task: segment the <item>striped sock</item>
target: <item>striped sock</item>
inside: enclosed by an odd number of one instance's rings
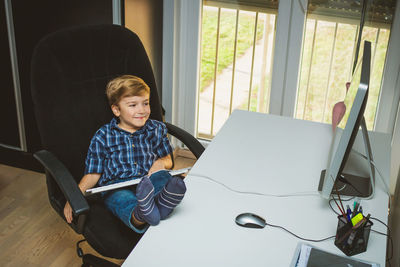
[[[162,191],[156,196],[156,203],[158,207],[160,215],[161,220],[166,218],[172,211],[182,200],[186,191],[186,187],[184,182],[180,177],[173,176],[167,183],[164,187]]]
[[[157,205],[155,205],[154,196],[154,188],[149,178],[145,176],[138,185],[136,189],[136,196],[139,204],[135,208],[133,214],[138,221],[146,222],[151,225],[157,225],[160,220],[160,214]]]

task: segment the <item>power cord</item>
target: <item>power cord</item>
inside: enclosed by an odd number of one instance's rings
[[[383,235],[388,237],[386,238],[389,238],[391,250],[391,255],[389,256],[387,255],[386,263],[387,261],[390,267],[390,261],[393,257],[393,241],[391,235],[390,229],[389,226],[379,219],[374,217],[369,218],[376,221],[377,221],[384,225],[387,229],[388,230],[388,234],[387,234],[380,232],[371,229],[371,232],[372,231],[378,234]],[[388,255],[388,252],[387,253]]]
[[[259,192],[243,191],[237,190],[230,187],[225,184],[214,179],[208,176],[207,176],[200,174],[192,173],[191,171],[190,176],[193,176],[205,179],[213,182],[219,185],[220,185],[230,191],[240,194],[249,195],[253,195],[271,197],[279,197],[286,198],[284,197],[304,196],[319,196],[319,193],[315,191],[310,191],[298,192],[286,194],[268,194]]]
[[[390,211],[391,203],[391,198],[390,191],[388,186],[384,180],[384,177],[379,169],[376,165],[376,163],[372,160],[370,160],[370,162],[374,167],[374,168],[378,173],[378,175],[385,188],[385,191],[389,198],[389,209]],[[356,154],[360,156],[368,161],[368,157],[363,154],[360,152],[354,149],[351,150],[351,151]]]
[[[389,195],[390,195],[390,191],[388,186],[384,180],[384,177],[377,166],[376,167],[376,163],[372,160],[370,160],[370,162],[374,167],[374,169],[378,172],[380,179],[382,182],[385,188],[386,193]],[[368,160],[367,156],[366,156],[360,152],[354,149],[352,149],[352,152],[358,155],[367,160]]]
[[[363,195],[363,193],[358,190],[353,184],[343,177],[342,176],[341,174],[338,179],[340,181],[346,185],[350,185],[355,191],[361,195]],[[341,190],[342,189],[338,190],[340,192]]]
[[[370,220],[374,220],[379,222],[384,225],[387,229],[388,230],[388,234],[383,233],[375,230],[371,229],[371,231],[381,235],[387,236],[389,238],[390,244],[391,255],[386,257],[386,261],[390,267],[390,260],[392,259],[393,255],[393,241],[391,237],[390,229],[387,224],[384,223],[384,222],[379,219],[374,217],[370,217]],[[340,216],[342,214],[340,214],[333,208],[331,203],[334,199],[332,195],[332,197],[328,203],[331,209],[336,215]],[[354,197],[351,197],[351,198],[343,200],[341,201],[345,202],[354,199]],[[388,250],[387,253],[388,255]]]

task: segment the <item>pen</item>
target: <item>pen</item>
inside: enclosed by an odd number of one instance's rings
[[[344,211],[337,202],[335,198],[335,196],[334,198],[332,194],[332,198],[337,206],[342,215],[345,220],[347,220],[347,218]]]
[[[353,217],[357,214],[358,206],[359,208],[359,204],[357,201],[356,204],[352,214],[352,218]]]
[[[339,210],[340,210],[345,220],[346,219],[347,219],[345,212],[345,210],[343,204],[341,200],[339,191],[337,187],[336,182],[334,182],[334,186],[339,200],[340,206],[340,208],[339,206],[336,202],[336,199],[335,202],[339,208]]]
[[[347,218],[347,219],[350,223],[351,217],[351,213],[352,213],[349,205],[346,205],[347,211],[346,209],[347,214],[346,212]]]
[[[336,188],[337,194],[341,207],[343,211],[343,215],[345,215],[345,210],[343,204],[341,200],[339,191],[337,190],[337,186]],[[335,185],[336,187],[336,184]]]
[[[362,206],[359,207],[359,211],[362,215],[363,211]]]

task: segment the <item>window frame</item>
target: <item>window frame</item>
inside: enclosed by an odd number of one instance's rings
[[[269,113],[282,116],[294,117],[297,99],[297,90],[300,74],[300,67],[303,38],[303,33],[306,17],[306,12],[307,0],[296,0],[284,1],[280,0],[279,3],[277,24],[275,46],[273,60]]]
[[[181,0],[163,0],[163,55],[162,88],[162,103],[166,111],[165,120],[184,129],[191,134],[195,136],[196,132],[197,118],[197,93],[199,82],[198,71],[199,67],[201,10],[202,0],[193,0],[189,1]]]
[[[196,135],[197,116],[196,112],[198,103],[197,94],[199,83],[198,71],[199,65],[202,0],[187,1],[181,0],[164,0],[163,56],[163,75],[162,83],[163,105],[166,110],[166,121],[171,122],[184,129],[190,133]],[[297,90],[300,73],[300,64],[302,49],[303,33],[306,17],[307,0],[291,0],[287,1],[279,1],[277,25],[272,73],[270,107],[269,113],[283,116],[294,117],[297,98]],[[395,29],[400,29],[400,4],[398,4],[395,13],[384,70],[383,79],[376,116],[375,130],[393,135],[400,95],[399,85],[400,75],[399,65],[400,59],[400,31]]]

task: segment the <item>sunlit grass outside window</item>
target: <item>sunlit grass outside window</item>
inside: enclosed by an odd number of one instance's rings
[[[312,19],[307,19],[301,66],[301,72],[296,111],[295,118],[327,123],[331,123],[333,105],[337,102],[345,100],[346,94],[345,83],[351,81],[353,64],[355,53],[355,46],[358,29],[357,25],[345,24]],[[365,113],[365,117],[368,129],[372,130],[374,126],[381,85],[386,52],[390,33],[390,30],[382,28],[364,27],[362,35],[362,44],[365,39],[372,43],[371,72],[369,92],[367,105]],[[346,116],[340,125],[343,126],[348,118]],[[363,47],[362,45],[358,55],[362,55]]]
[[[263,12],[258,12],[203,5],[201,32],[201,49],[199,95],[197,137],[208,139],[212,139],[234,109],[240,109],[267,113],[269,105],[272,59],[275,36],[276,15]],[[301,59],[299,83],[297,90],[297,98],[294,117],[302,119],[326,123],[331,123],[333,105],[337,102],[345,100],[346,96],[345,83],[351,80],[353,64],[355,53],[358,28],[358,23],[355,19],[353,24],[333,22],[331,17],[328,22],[322,18],[307,18],[304,31],[303,50]],[[390,29],[365,26],[362,35],[362,41],[367,40],[372,43],[371,74],[368,102],[365,114],[368,129],[373,130],[380,91],[387,47],[390,34]],[[346,118],[344,118],[341,125],[345,124]],[[363,55],[361,46],[359,55]]]
[[[202,35],[202,42],[201,47],[202,55],[201,59],[200,92],[213,81],[214,77],[215,60],[218,19],[218,7],[203,6]],[[217,61],[219,73],[233,62],[235,38],[236,10],[227,8],[221,8],[220,19],[218,60]],[[249,12],[241,11],[239,14],[239,21],[237,47],[236,57],[240,57],[253,43],[253,35],[255,20],[254,12]],[[257,30],[258,39],[260,39],[263,31],[263,23],[258,23]]]
[[[198,121],[198,137],[210,139],[215,135],[234,109],[241,109],[265,112],[268,108],[270,72],[272,57],[273,39],[276,15],[266,13],[203,5],[201,35],[201,52]]]

